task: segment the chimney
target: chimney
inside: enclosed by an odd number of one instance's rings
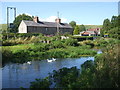
[[[36,15],[33,19],[34,22],[38,23],[39,21],[38,15],[37,17]]]
[[[55,22],[60,23],[61,23],[61,19],[59,18],[57,18],[56,17]]]

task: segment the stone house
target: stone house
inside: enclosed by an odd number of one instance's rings
[[[59,18],[55,19],[55,22],[49,22],[39,21],[39,19],[36,15],[36,17],[34,17],[33,21],[22,20],[20,24],[18,29],[18,33],[41,33],[45,35],[56,35],[58,33],[62,35],[63,34],[67,33],[72,34],[73,33],[73,29],[69,24],[65,23],[61,23],[61,19]]]

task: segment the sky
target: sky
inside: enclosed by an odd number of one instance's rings
[[[54,22],[56,17],[58,16],[57,13],[58,12],[59,12],[59,16],[62,20],[63,23],[68,23],[72,21],[74,21],[78,24],[91,25],[102,25],[105,18],[111,19],[111,18],[114,14],[115,16],[118,15],[118,2],[3,2],[1,3],[2,9],[2,19],[0,23],[5,23],[7,22],[6,17],[7,17],[6,12],[7,7],[16,7],[17,11],[17,16],[24,13],[31,16],[38,16],[40,21],[45,21]],[[14,19],[14,13],[12,8],[9,13],[10,17],[10,23],[12,23]]]

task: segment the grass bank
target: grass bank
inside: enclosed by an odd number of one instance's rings
[[[55,58],[76,58],[78,57],[88,55],[86,56],[90,55],[91,56],[96,54],[97,52],[90,49],[90,46],[76,46],[78,47],[73,46],[69,46],[58,48],[54,46],[56,45],[52,44],[41,43],[39,44],[26,44],[11,46],[4,46],[2,47],[3,63],[11,61],[17,63],[22,63],[26,62],[32,58],[35,58],[40,59],[40,60],[54,57]]]

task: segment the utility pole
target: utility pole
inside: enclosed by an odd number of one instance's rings
[[[59,22],[57,22],[57,35],[59,35]],[[57,12],[57,18],[59,21],[59,12]]]
[[[8,33],[9,21],[9,7],[7,7],[7,28],[6,33]]]

